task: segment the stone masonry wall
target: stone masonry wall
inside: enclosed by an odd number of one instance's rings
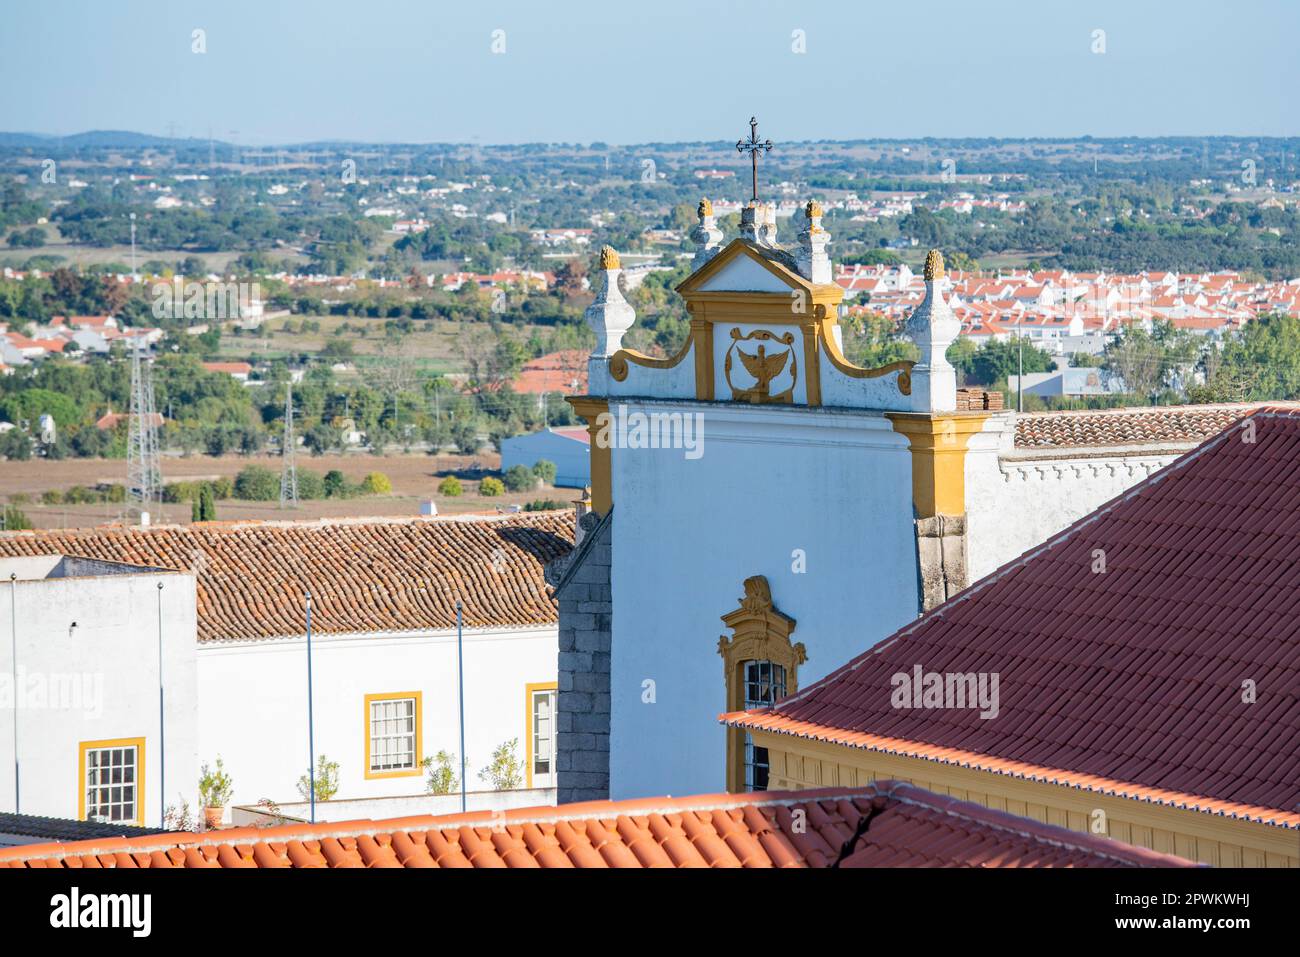
[[[589,533],[594,539],[583,543],[576,568],[571,568],[557,594],[559,606],[557,732],[557,803],[607,799],[609,792],[610,680],[612,599],[611,588],[611,521],[605,521]]]

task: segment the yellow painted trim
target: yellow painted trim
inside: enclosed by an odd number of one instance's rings
[[[525,696],[525,729],[526,785],[530,790],[533,786],[533,695],[540,691],[558,691],[558,684],[554,682],[526,683]],[[553,711],[552,718],[552,740],[555,741],[555,715]],[[555,773],[553,766],[552,776],[554,779]],[[553,755],[553,765],[555,760]]]
[[[78,820],[86,820],[86,753],[90,750],[113,748],[135,747],[137,751],[137,779],[135,784],[137,795],[136,804],[137,814],[133,822],[138,826],[144,826],[145,794],[145,737],[96,740],[80,742],[78,750],[78,781],[79,785],[78,808]]]
[[[570,396],[565,399],[588,425],[591,473],[592,510],[603,518],[612,506],[612,465],[611,450],[608,444],[602,445],[597,441],[600,430],[599,416],[608,414],[609,403],[607,399],[587,396]]]
[[[363,768],[364,776],[366,780],[418,776],[422,774],[423,751],[422,728],[423,712],[421,691],[406,691],[402,692],[367,694],[364,698],[364,750],[365,754]],[[376,702],[406,699],[414,698],[415,750],[413,768],[393,771],[371,771],[371,705]]]
[[[908,438],[912,461],[913,497],[915,518],[926,518],[942,515],[958,516],[966,513],[965,488],[965,456],[970,436],[981,431],[989,412],[934,414],[923,413],[886,413],[894,429]]]
[[[724,268],[726,264],[742,256],[752,259],[772,274],[793,287],[799,287],[808,290],[816,288],[813,284],[796,272],[758,252],[756,248],[743,238],[735,238],[719,251],[702,267],[687,277],[675,287],[675,291],[684,297],[693,292],[701,285]]]
[[[726,708],[729,712],[743,710],[743,668],[746,661],[766,659],[782,666],[786,673],[786,697],[798,691],[798,667],[808,659],[803,642],[794,643],[790,638],[798,622],[774,608],[768,583],[764,576],[752,576],[743,582],[744,594],[738,608],[722,616],[722,620],[732,632],[732,637],[720,636],[716,647],[723,660]],[[728,727],[726,731],[726,790],[737,794],[744,790],[744,728]]]
[[[935,792],[1077,831],[1090,832],[1093,812],[1099,810],[1105,813],[1108,836],[1120,841],[1220,866],[1300,866],[1300,851],[1296,830],[1039,781],[905,755],[889,753],[751,728],[753,740],[769,749],[772,789],[802,789],[829,786],[859,787],[881,779],[903,780]]]
[[[699,318],[691,318],[691,337],[695,344],[695,368],[696,398],[700,401],[713,401],[715,393],[713,325],[704,317],[704,311],[701,307]],[[697,306],[688,302],[687,309],[693,316],[696,311]]]
[[[827,324],[822,324],[821,329],[821,345],[833,367],[842,374],[852,378],[866,379],[880,377],[896,372],[900,373],[897,380],[897,385],[901,395],[911,395],[911,371],[915,363],[910,360],[903,360],[888,364],[875,369],[869,369],[852,364],[842,353]]]
[[[690,336],[674,356],[667,358],[656,358],[632,349],[619,349],[609,360],[610,375],[617,382],[625,381],[629,373],[629,364],[652,369],[670,369],[681,363],[693,345],[693,340]]]

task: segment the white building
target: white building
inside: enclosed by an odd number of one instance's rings
[[[20,666],[52,673],[89,670],[103,682],[105,717],[66,716],[46,709],[18,709],[23,813],[83,817],[82,784],[71,775],[78,749],[102,740],[136,748],[144,767],[143,801],[132,806],[130,820],[157,826],[161,807],[155,763],[165,733],[167,805],[196,804],[199,767],[221,758],[234,783],[231,806],[295,802],[312,752],[338,764],[338,799],[415,796],[425,792],[425,759],[446,751],[459,776],[462,665],[467,789],[488,787],[477,775],[509,741],[522,768],[520,787],[553,788],[556,613],[541,571],[544,563],[567,554],[572,544],[573,516],[555,512],[494,517],[231,523],[0,533],[0,574],[16,568],[20,578],[12,593],[16,629]],[[0,737],[0,810],[14,810],[12,725]],[[165,727],[159,722],[156,643],[159,593],[163,602]],[[308,719],[307,592],[312,594],[311,724]],[[61,557],[81,554],[147,561],[149,569]],[[456,601],[460,602],[464,636],[458,651]]]
[[[718,725],[718,714],[763,705],[831,672],[880,640],[1129,487],[1244,414],[1241,407],[1021,415],[1001,408],[1001,395],[959,389],[944,353],[961,329],[942,292],[945,269],[936,251],[926,264],[923,300],[905,325],[922,358],[877,369],[856,368],[842,356],[837,315],[844,291],[834,283],[816,203],[796,243],[778,246],[771,214],[749,206],[742,216],[741,235],[722,246],[702,204],[695,272],[678,286],[693,318],[690,341],[671,360],[655,359],[620,346],[635,318],[617,288],[618,259],[611,251],[601,257],[607,277],[587,317],[599,341],[589,364],[589,394],[569,400],[591,430],[593,515],[583,520],[581,544],[555,582],[560,603],[559,792],[560,801],[755,788],[767,769],[743,732]]]
[[[195,576],[187,571],[98,560],[36,549],[20,558],[6,547],[0,560],[0,606],[3,610],[0,686],[0,810],[135,825],[159,825],[164,807],[179,793],[194,799],[200,764],[194,644],[196,621]]]

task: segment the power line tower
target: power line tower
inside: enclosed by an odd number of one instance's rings
[[[143,360],[143,340],[137,336],[132,349],[131,393],[127,455],[128,461],[128,498],[143,514],[161,502],[162,481],[151,366]]]
[[[282,471],[280,487],[280,507],[298,508],[298,489],[295,458],[295,440],[293,423],[292,384],[286,384],[286,398],[282,444]]]

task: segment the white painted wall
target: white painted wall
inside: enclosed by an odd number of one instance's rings
[[[914,617],[918,601],[909,450],[906,441],[879,412],[628,401],[629,410],[698,413],[704,415],[704,455],[692,461],[674,449],[613,449],[613,571],[614,639],[611,664],[611,794],[613,798],[723,791],[726,738],[716,716],[726,708],[723,664],[716,645],[726,629],[719,617],[738,607],[745,577],[766,575],[776,607],[798,621],[792,639],[806,644],[809,659],[798,675],[801,687],[823,676]],[[793,550],[806,552],[807,573],[792,573]],[[642,682],[655,681],[656,703],[642,703]],[[620,512],[618,502],[634,503]]]
[[[423,776],[365,779],[366,694],[422,691],[423,754],[429,756],[443,749],[459,756],[456,636],[453,632],[312,636],[315,751],[340,764],[339,799],[407,795],[423,790]],[[297,783],[308,767],[307,666],[305,638],[204,644],[198,646],[199,738],[201,760],[212,763],[219,754],[234,782],[233,804],[251,805],[266,797],[282,805],[298,799]],[[517,754],[524,761],[526,684],[556,682],[558,648],[556,627],[507,630],[465,630],[464,653],[467,773],[470,788],[482,786],[476,773],[488,763],[493,748],[512,738],[519,738]]]
[[[54,577],[8,583],[9,573],[39,573],[37,561],[19,559],[0,561],[0,679],[9,690],[15,666],[25,694],[8,699],[0,692],[0,810],[15,811],[14,723],[17,719],[20,812],[66,818],[78,817],[80,790],[79,743],[89,741],[125,738],[145,738],[144,824],[158,827],[162,817],[162,786],[172,804],[180,793],[193,805],[197,795],[198,731],[194,653],[196,604],[194,576],[187,574],[119,571],[102,577]],[[160,728],[159,691],[159,607],[161,603],[165,713],[165,779]],[[16,664],[12,648],[14,624],[17,638]],[[44,704],[35,696],[40,688],[45,692]]]
[[[1176,459],[1185,450],[1171,447],[1087,449],[1069,457],[1059,451],[1045,455],[1012,450],[1011,443],[1012,418],[1009,414],[990,416],[983,433],[970,438],[966,460],[966,489],[968,513],[968,574],[972,583],[1043,542]]]
[[[443,795],[411,794],[390,797],[334,800],[317,804],[316,822],[366,820],[381,820],[422,815],[449,815],[461,813],[461,795],[457,793]],[[544,788],[478,791],[470,790],[465,797],[465,812],[485,811],[501,811],[519,808],[552,807],[556,805],[556,788]],[[228,813],[230,822],[237,826],[275,824],[277,819],[310,820],[311,809],[307,803],[298,801],[278,805],[279,815],[269,813],[267,809],[257,806],[232,807]]]

